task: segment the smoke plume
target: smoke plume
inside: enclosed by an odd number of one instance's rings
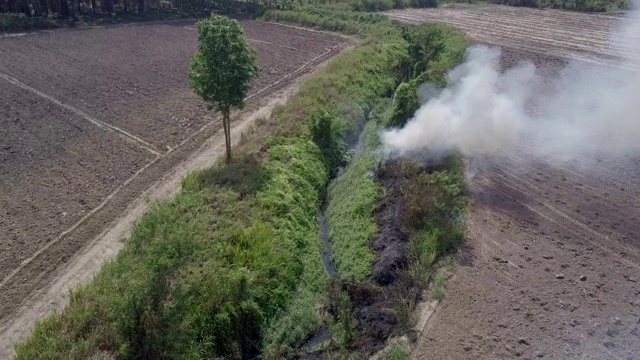
[[[615,43],[624,57],[619,68],[595,65],[573,61],[552,78],[545,78],[533,64],[525,62],[504,72],[500,68],[501,50],[484,46],[473,46],[467,50],[465,62],[452,70],[447,75],[448,87],[440,90],[430,85],[422,85],[417,92],[423,104],[403,128],[386,131],[381,135],[386,153],[397,155],[419,152],[437,156],[457,151],[466,156],[493,155],[499,149],[518,143],[525,143],[539,156],[563,161],[597,154],[626,155],[640,152],[640,72],[630,70],[640,63],[640,54],[637,50],[640,27],[640,12],[634,12],[627,17]]]

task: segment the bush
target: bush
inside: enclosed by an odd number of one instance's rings
[[[409,359],[410,353],[410,352],[403,347],[399,345],[396,345],[392,347],[387,355],[387,359],[390,360],[404,360]]]
[[[391,27],[391,22],[384,16],[379,14],[361,13],[333,9],[326,7],[303,6],[294,10],[281,11],[271,10],[267,11],[262,17],[262,20],[286,23],[305,27],[318,28],[322,30],[340,32],[344,34],[366,36],[373,29],[379,26]]]
[[[555,8],[578,11],[591,12],[602,12],[610,10],[624,9],[628,6],[629,2],[625,0],[492,0],[491,2],[499,4],[514,6],[550,8]]]
[[[340,127],[339,121],[335,115],[324,110],[312,114],[309,126],[311,135],[313,140],[322,153],[325,165],[330,177],[334,177],[337,167],[344,165],[343,155],[345,150],[344,142],[340,140],[345,138],[344,133]]]
[[[438,0],[409,0],[411,1],[410,3],[411,7],[422,8],[426,8],[437,7],[438,5]]]
[[[397,4],[392,0],[352,0],[350,3],[354,11],[360,11],[371,12],[384,11],[392,9]]]
[[[417,94],[416,83],[412,81],[408,83],[404,82],[400,84],[396,90],[393,100],[393,106],[388,120],[387,125],[391,127],[403,127],[409,119],[413,117],[413,114],[417,111],[420,106],[419,100]]]
[[[463,233],[461,220],[466,203],[466,199],[464,195],[464,179],[461,161],[456,156],[452,156],[435,167],[435,171],[429,172],[422,166],[409,161],[402,161],[401,168],[402,175],[409,180],[403,191],[403,201],[406,206],[402,220],[403,226],[410,234],[414,234],[411,247],[417,252],[413,253],[417,259],[429,263],[433,262],[436,258],[456,249],[463,242]]]
[[[6,14],[0,14],[0,32],[11,32],[35,30],[42,29],[55,28],[59,27],[57,23],[51,20],[41,17],[29,17],[22,13],[8,13]]]

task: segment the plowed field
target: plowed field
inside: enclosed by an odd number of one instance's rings
[[[467,246],[459,255],[459,265],[449,283],[445,297],[429,321],[412,354],[414,359],[535,359],[639,359],[640,352],[640,159],[636,157],[616,158],[599,157],[561,164],[537,157],[524,141],[515,147],[503,150],[499,155],[484,159],[469,159],[468,172],[472,201],[467,219]],[[572,59],[600,66],[620,66],[621,58],[634,55],[617,53],[615,44],[609,47],[610,34],[615,37],[619,16],[580,14],[576,13],[490,6],[429,10],[411,10],[391,12],[390,17],[412,22],[443,21],[463,28],[479,43],[498,45],[503,48],[503,67],[509,67],[522,60],[532,60],[547,77],[552,77]]]
[[[188,88],[187,75],[191,55],[196,51],[197,37],[193,22],[167,22],[64,30],[0,37],[0,358],[7,358],[11,351],[11,343],[24,337],[37,318],[31,313],[37,311],[41,317],[62,306],[63,302],[46,308],[32,309],[38,297],[51,290],[53,280],[60,278],[76,255],[107,229],[111,228],[126,208],[167,173],[184,166],[183,162],[209,139],[208,147],[218,147],[220,127],[217,116],[206,111],[206,105]],[[248,109],[234,118],[239,125],[247,114],[271,103],[330,58],[350,46],[344,38],[255,21],[242,21],[250,42],[256,49],[261,72],[247,98]],[[66,288],[54,288],[59,292],[66,293]]]

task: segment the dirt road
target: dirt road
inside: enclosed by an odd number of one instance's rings
[[[436,309],[412,352],[414,359],[640,359],[640,184],[640,158],[600,158],[559,165],[534,156],[524,142],[491,158],[469,160],[468,173],[472,200],[467,219],[467,246],[458,256],[459,264],[447,287],[445,298]],[[411,21],[440,20],[461,26],[478,42],[503,46],[503,67],[509,67],[521,60],[531,60],[551,78],[571,59],[612,66],[620,65],[619,54],[607,47],[607,32],[616,28],[614,16],[496,7],[478,7],[467,9],[420,10],[393,12],[390,16]]]
[[[188,171],[212,165],[222,151],[224,142],[217,118],[206,111],[206,107],[188,88],[186,76],[190,55],[195,51],[197,35],[191,22],[171,22],[48,32],[0,38],[0,359],[10,358],[12,344],[25,338],[37,320],[63,307],[69,290],[91,278],[102,262],[115,256],[136,219],[147,209],[148,200],[168,198],[179,189],[180,180]],[[257,116],[268,116],[270,109],[296,89],[300,81],[350,45],[345,39],[320,33],[253,21],[242,21],[250,42],[257,48],[261,75],[254,83],[247,99],[247,110],[234,116],[234,138]]]

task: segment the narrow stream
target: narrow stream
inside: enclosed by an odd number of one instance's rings
[[[319,212],[318,213],[317,218],[319,223],[322,240],[323,249],[322,250],[322,258],[325,269],[328,274],[333,280],[337,279],[337,271],[332,259],[332,252],[331,245],[329,239],[329,235],[324,212],[327,208],[329,199],[327,195]]]
[[[329,235],[327,223],[326,224],[325,212],[329,205],[330,199],[328,189],[331,184],[341,177],[345,170],[344,165],[338,168],[336,175],[329,183],[324,200],[319,210],[317,217],[320,227],[323,248],[322,253],[322,260],[326,271],[332,280],[336,280],[338,277],[337,271],[332,259],[332,250]],[[353,153],[353,157],[357,156],[362,151],[362,142],[364,130],[360,132],[357,142],[350,149]]]
[[[332,280],[338,280],[338,273],[332,258],[333,256],[325,214],[331,200],[329,194],[328,189],[331,184],[342,176],[346,167],[339,167],[335,177],[329,183],[325,197],[321,206],[318,212],[317,218],[319,223],[322,240],[322,259],[325,270]],[[326,325],[322,325],[316,334],[315,334],[302,345],[302,350],[309,352],[315,347],[331,339],[331,335]],[[362,148],[362,142],[364,131],[361,131],[356,144],[351,147],[354,157],[360,153]]]

